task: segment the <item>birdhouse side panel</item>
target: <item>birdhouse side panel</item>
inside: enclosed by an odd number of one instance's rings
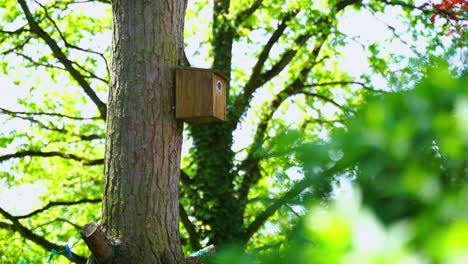
[[[217,118],[223,121],[227,120],[226,119],[226,100],[228,88],[228,84],[226,80],[220,76],[215,73],[214,72],[213,77],[213,115]]]
[[[212,74],[207,71],[198,71],[181,69],[177,69],[176,74],[176,118],[183,119],[188,121],[192,118],[196,118],[208,116],[213,116],[213,94],[210,88],[212,79]]]

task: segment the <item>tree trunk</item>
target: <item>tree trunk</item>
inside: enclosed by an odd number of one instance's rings
[[[183,124],[175,119],[174,69],[182,55],[183,47],[183,32],[186,0],[112,0],[113,22],[112,68],[108,108],[105,162],[105,174],[106,178],[102,212],[102,227],[117,245],[117,253],[124,263],[183,263],[183,254],[180,247],[178,214],[179,182],[180,161]]]

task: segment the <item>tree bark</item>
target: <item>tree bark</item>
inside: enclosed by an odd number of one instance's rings
[[[183,54],[183,34],[186,0],[112,0],[113,18],[113,37],[110,86],[107,125],[105,163],[105,175],[106,179],[104,192],[101,225],[113,244],[117,246],[118,259],[123,259],[123,263],[162,263],[167,264],[184,262],[179,239],[179,186],[179,174],[183,124],[175,119],[174,94],[175,67]]]

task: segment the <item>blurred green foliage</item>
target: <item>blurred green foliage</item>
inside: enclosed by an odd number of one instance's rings
[[[450,74],[447,66],[430,66],[425,78],[418,83],[414,89],[372,97],[349,119],[344,128],[335,132],[328,141],[319,144],[304,142],[291,153],[302,161],[305,179],[312,179],[308,183],[329,182],[321,189],[314,185],[314,197],[333,197],[325,201],[317,199],[307,201],[307,212],[300,222],[288,236],[285,242],[245,255],[241,249],[227,249],[211,259],[211,263],[380,263],[468,263],[468,78],[466,74],[456,77]],[[351,182],[353,187],[338,195],[332,185],[345,177],[344,181]],[[282,147],[298,141],[283,135],[277,137]]]

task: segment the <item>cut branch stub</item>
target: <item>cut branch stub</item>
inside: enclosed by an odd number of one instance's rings
[[[100,262],[108,260],[112,257],[113,252],[112,247],[107,241],[105,234],[102,231],[99,225],[95,222],[90,222],[83,227],[81,231],[81,236],[92,253],[95,258]]]

